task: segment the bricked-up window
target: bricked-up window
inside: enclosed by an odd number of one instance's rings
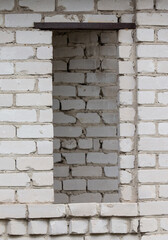
[[[54,74],[53,89],[54,131],[54,177],[55,203],[80,202],[114,202],[119,201],[118,186],[118,138],[117,134],[118,122],[118,106],[117,102],[118,88],[118,64],[117,31],[106,32],[104,31],[77,31],[57,32],[55,31],[53,35],[54,54],[53,67]]]

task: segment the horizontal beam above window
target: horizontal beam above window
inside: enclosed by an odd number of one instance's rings
[[[136,27],[135,23],[97,23],[84,23],[78,22],[80,23],[62,22],[50,22],[40,23],[36,22],[35,21],[34,26],[36,29],[47,30],[111,30],[128,29],[135,29]]]

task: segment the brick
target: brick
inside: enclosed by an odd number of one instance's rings
[[[98,10],[122,10],[120,11],[125,10],[132,10],[133,8],[131,2],[131,0],[122,0],[119,2],[114,1],[116,0],[99,0],[98,3]]]
[[[51,170],[53,167],[53,161],[52,157],[18,157],[16,161],[16,163],[17,169],[22,170],[28,170],[32,169],[37,170]]]
[[[78,177],[82,176],[83,177],[97,177],[102,176],[102,171],[101,167],[87,166],[80,166],[78,167],[72,167],[72,176]]]
[[[34,88],[35,84],[35,80],[33,79],[0,79],[0,89],[3,91],[18,91],[16,92],[23,91],[32,91]]]
[[[134,168],[135,157],[132,155],[120,155],[120,168],[123,169],[121,168],[125,169],[129,168],[127,169],[131,168],[130,169]]]
[[[109,57],[107,56],[112,57],[117,57],[117,50],[116,46],[101,46],[100,49],[100,55],[102,56]]]
[[[167,181],[167,170],[150,170],[150,172],[147,170],[139,170],[138,177],[139,182],[144,183],[166,183]]]
[[[107,202],[105,203],[110,202],[108,203],[115,202],[119,202],[119,197],[118,193],[107,194],[105,193],[103,198],[103,202]]]
[[[120,111],[120,117],[121,121],[134,121],[135,114],[135,110],[132,108],[121,108]]]
[[[56,96],[61,96],[68,97],[73,96],[71,97],[76,96],[76,88],[72,86],[55,86],[54,89],[53,95]]]
[[[56,46],[60,46],[67,45],[67,35],[65,34],[60,34],[62,35],[58,35],[54,36],[54,38],[53,45]],[[50,22],[50,18],[55,17],[57,16],[58,18],[58,15],[53,15],[55,16],[45,17],[45,22],[47,22],[48,18]],[[59,17],[63,16],[62,15],[60,16]]]
[[[69,33],[69,42],[72,43],[76,43],[74,44],[81,43],[85,43],[85,44],[98,42],[98,37],[96,33],[97,32],[88,32],[90,33],[86,32],[88,33],[82,32],[73,32]]]
[[[134,67],[132,62],[130,61],[119,61],[119,73],[122,74],[133,74],[134,72]]]
[[[76,56],[80,57],[84,56],[84,52],[83,48],[79,46],[80,47],[64,47],[54,48],[54,57],[57,58],[67,58],[78,57]]]
[[[167,218],[161,218],[160,221],[160,225],[161,229],[166,230],[167,232],[168,228],[167,225],[168,227],[168,222]]]
[[[159,154],[159,166],[162,167],[166,167],[167,169],[168,164],[167,160],[168,156],[167,154]]]
[[[140,76],[142,77],[138,77],[138,88],[141,89],[148,89],[146,90],[151,89],[152,91],[152,89],[156,90],[156,89],[160,90],[158,89],[168,89],[168,85],[166,77],[165,76],[149,77],[151,76],[146,77],[144,76]]]
[[[138,103],[141,104],[151,104],[155,103],[155,92],[153,91],[138,91]]]
[[[131,54],[132,54],[132,46],[119,46],[119,58],[130,58]]]
[[[158,61],[157,66],[157,72],[160,73],[168,73],[167,66],[168,68],[168,64],[167,61]]]
[[[69,175],[69,167],[67,166],[55,166],[54,169],[54,177],[68,177]]]
[[[36,235],[40,235],[38,234],[42,235],[47,233],[47,228],[48,228],[47,224],[48,225],[46,221],[40,220],[33,220],[33,221],[31,220],[28,224],[28,234],[33,235],[31,234]]]
[[[71,2],[67,2],[66,0],[58,0],[58,7],[62,8],[64,12],[65,11],[77,11],[75,12],[82,11],[93,11],[94,9],[94,1],[92,0],[85,0],[85,4],[82,0],[78,1],[80,0],[71,0]]]
[[[109,41],[112,45],[113,44],[117,43],[118,39],[117,35],[117,31],[114,31],[110,32],[102,32],[100,36],[101,38],[101,42],[104,43],[109,43]]]
[[[105,126],[101,126],[97,127],[90,127],[86,128],[87,133],[86,134],[87,137],[115,137],[116,135],[116,127],[110,126],[111,127]]]
[[[17,220],[11,220],[8,222],[7,229],[7,233],[10,235],[19,235],[17,236],[21,235],[25,235],[27,232],[26,222],[25,221]]]
[[[67,221],[65,220],[51,220],[49,223],[49,234],[52,235],[63,235],[68,233]]]
[[[117,60],[115,59],[104,59],[102,62],[102,69],[105,70],[110,70],[112,72],[116,73],[117,72],[118,64]]]
[[[11,138],[15,137],[15,131],[16,133],[15,128],[15,127],[11,125],[0,125],[0,138]]]
[[[53,148],[55,149],[59,149],[60,147],[60,139],[53,139]]]
[[[23,205],[17,204],[9,204],[11,205],[6,204],[4,205],[0,205],[0,219],[15,218],[13,219],[23,218],[23,220],[26,216],[26,205],[22,204]]]
[[[54,189],[55,191],[60,190],[62,190],[62,182],[58,180],[55,180],[54,178]]]
[[[126,136],[124,137],[130,137],[134,136],[135,130],[135,125],[130,123],[120,123],[119,127],[120,131],[120,136],[122,137]]]
[[[156,2],[156,9],[161,10],[168,10],[167,2],[164,0],[160,0]]]
[[[28,2],[25,0],[20,0],[19,3],[20,6],[26,8],[26,9],[31,10],[37,12],[45,12],[54,11],[55,9],[55,1],[53,0],[49,0],[46,4],[46,1],[44,0],[40,1],[40,6],[38,0],[31,0]]]
[[[97,100],[89,100],[87,104],[87,109],[90,110],[112,110],[116,109],[116,102],[117,101],[113,100],[99,99]]]
[[[103,203],[102,205],[101,203],[101,208],[100,215],[103,216],[125,216],[123,217],[130,216],[137,216],[138,212],[137,211],[137,204],[135,203],[123,203],[125,204],[119,203]]]
[[[116,165],[117,161],[117,157],[116,153],[103,153],[89,152],[87,155],[87,162],[90,163],[106,164],[109,164]]]
[[[25,94],[25,93],[23,94],[16,94],[16,105],[19,106],[51,106],[52,104],[52,94],[48,93],[39,93],[41,94],[35,93],[31,93]]]
[[[103,140],[103,143],[102,148],[105,150],[118,150],[118,140]]]
[[[75,149],[77,145],[76,142],[76,140],[74,139],[70,139],[68,140],[64,140],[62,143],[62,147],[66,149]]]
[[[153,218],[141,218],[140,221],[140,231],[143,232],[152,232],[157,231],[158,227],[157,226],[157,220]]]
[[[32,182],[33,186],[51,186],[53,183],[53,175],[52,171],[48,172],[43,172],[33,173],[32,176]]]
[[[168,42],[168,33],[167,29],[160,29],[158,32],[158,40],[164,42]]]
[[[0,26],[2,27],[4,23],[4,18],[2,14],[0,14]]]
[[[8,186],[12,187],[13,186],[28,186],[26,185],[30,184],[30,179],[28,175],[29,174],[23,173],[1,173],[0,176],[0,185],[1,187]]]
[[[52,72],[52,66],[51,62],[40,62],[33,61],[29,62],[17,62],[16,65],[16,72],[22,74],[34,75],[35,74],[51,74]]]
[[[119,144],[120,150],[124,152],[129,152],[133,150],[133,141],[131,139],[127,138],[123,139],[120,139]]]
[[[36,30],[32,31],[26,30],[28,31],[18,31],[20,30],[16,31],[16,43],[27,44],[51,44],[52,42],[52,32],[48,31],[47,32],[45,31],[40,31]],[[17,16],[19,16],[18,14]],[[23,22],[25,22],[24,20]],[[25,17],[25,14],[24,15]]]
[[[78,139],[78,147],[81,149],[88,149],[92,148],[92,139]]]
[[[87,73],[87,80],[86,78],[87,83],[105,83],[103,84],[108,83],[115,83],[116,81],[116,75],[112,73]]]
[[[138,0],[136,6],[136,7],[138,10],[147,9],[153,9],[154,3],[154,1],[152,0],[144,1],[146,0]]]
[[[25,125],[18,127],[17,132],[18,139],[19,138],[52,138],[53,136],[53,126],[51,125]]]
[[[39,78],[38,81],[38,90],[40,91],[44,91],[44,92],[48,91],[52,91],[52,78]]]
[[[27,47],[17,46],[15,47],[0,47],[0,56],[2,60],[17,60],[28,59],[33,58],[34,54],[34,51],[32,47]]]
[[[158,126],[158,130],[159,134],[163,135],[167,135],[168,133],[168,124],[164,123],[159,123]]]
[[[79,86],[78,89],[78,96],[87,97],[91,96],[96,97],[98,97],[100,93],[100,87],[94,86]]]
[[[168,93],[166,92],[162,93],[158,93],[158,101],[159,103],[167,105],[168,101],[167,100]]]
[[[148,202],[143,202],[139,203],[140,216],[141,216],[145,215],[143,216],[152,215],[150,216],[157,215],[155,216],[159,215],[163,215],[167,214],[167,201],[150,201]]]
[[[81,127],[70,127],[66,126],[68,127],[64,127],[60,126],[62,127],[55,127],[54,130],[54,135],[58,137],[80,137],[82,133],[82,131]]]
[[[100,61],[97,59],[74,59],[70,60],[70,62],[69,69],[72,70],[94,70],[98,69],[100,65]]]
[[[167,110],[168,110],[167,107],[139,107],[139,119],[148,120],[166,120],[167,118],[168,113]]]
[[[135,15],[130,13],[128,14],[122,14],[121,17],[121,22],[125,23],[126,22],[130,22],[130,23],[134,22],[133,18],[134,16]]]
[[[12,43],[14,40],[14,32],[7,30],[8,31],[2,30],[0,32],[1,37],[0,42],[1,43]]]
[[[143,73],[151,73],[155,71],[155,65],[153,60],[138,60],[137,63],[137,68],[138,72]]]
[[[70,14],[66,15],[60,14],[56,14],[52,16],[45,16],[45,22],[79,22],[79,20],[77,16],[77,15]],[[56,45],[59,45],[57,46],[67,45],[67,41],[65,45],[65,39],[63,39],[62,45],[61,43]],[[62,9],[61,10],[62,12]]]
[[[11,189],[10,190],[8,189],[1,189],[0,192],[0,203],[11,203],[15,202],[15,191]],[[1,223],[0,222],[1,227],[0,234],[1,235],[2,231],[1,233],[2,227]]]
[[[53,70],[54,72],[59,71],[67,71],[67,62],[65,61],[60,60],[56,61],[53,61]]]
[[[0,169],[1,171],[8,170],[15,170],[15,159],[11,157],[0,157]]]
[[[154,29],[139,28],[137,30],[137,40],[139,41],[143,41],[147,42],[150,41],[154,41]]]
[[[95,191],[110,191],[117,190],[118,188],[118,181],[116,180],[109,180],[100,179],[96,180],[88,180],[88,190]]]
[[[44,110],[40,110],[39,113],[39,122],[45,123],[46,122],[52,122],[53,120],[53,112],[51,108],[49,109],[50,108]]]
[[[98,114],[96,113],[77,113],[76,117],[78,118],[81,123],[98,123],[100,122],[100,118]]]
[[[77,190],[81,191],[82,190],[86,190],[86,180],[82,179],[71,179],[67,180],[64,180],[63,183],[63,189],[66,190],[70,190],[68,191],[73,190]]]
[[[156,161],[155,156],[154,154],[139,154],[138,157],[138,166],[141,167],[154,167],[156,165]]]
[[[102,118],[104,123],[113,124],[113,123],[117,123],[118,121],[118,113],[104,113],[106,112],[102,113]]]
[[[69,198],[67,194],[59,193],[55,193],[54,202],[56,204],[65,204],[69,202]]]
[[[160,186],[159,187],[159,197],[162,198],[168,198],[168,193],[167,192],[168,188],[167,185],[162,185]]]
[[[155,199],[156,195],[156,190],[155,186],[149,185],[141,185],[143,186],[139,186],[138,191],[138,195],[139,199],[147,199],[145,200],[151,199]]]
[[[159,58],[163,58],[167,56],[166,53],[167,50],[168,52],[168,47],[165,45],[139,45],[137,49],[137,55],[138,57]],[[162,52],[163,54],[160,53]]]
[[[70,198],[70,202],[73,203],[93,203],[98,202],[96,203],[100,202],[99,203],[101,202],[101,198],[102,198],[100,193],[82,193],[84,194],[71,195]]]
[[[96,15],[92,14],[86,14],[82,15],[84,16],[84,22],[117,22],[117,16],[114,14],[106,15],[94,14]]]
[[[62,72],[57,73],[59,72],[55,73],[54,74],[54,82],[61,83],[84,83],[84,74],[82,73],[78,73],[64,72],[66,73]]]
[[[121,234],[125,234],[129,232],[128,227],[129,229],[129,221],[125,219],[116,218],[112,218],[110,221],[110,233],[116,233],[114,234],[118,233]]]
[[[120,189],[121,193],[121,198],[125,201],[132,201],[133,199],[133,187],[132,186],[124,185],[122,186],[121,187],[121,191]],[[118,199],[115,201],[112,202],[119,202],[119,196]],[[108,201],[111,202],[113,201]]]
[[[104,167],[104,173],[106,177],[112,177],[113,178],[118,177],[118,167]]]
[[[138,25],[143,25],[156,26],[154,25],[159,26],[157,25],[162,26],[167,25],[168,16],[167,13],[137,13],[137,21]]]
[[[119,101],[121,105],[132,105],[133,103],[133,93],[128,91],[120,91],[119,96]]]
[[[34,26],[34,22],[40,22],[41,20],[41,15],[39,14],[20,14],[16,13],[18,14],[6,14],[5,17],[5,26],[8,27],[32,27]]]
[[[9,75],[14,74],[14,67],[13,63],[7,62],[0,62],[0,75]]]
[[[131,30],[119,30],[118,37],[118,41],[121,43],[129,43],[129,44],[133,43],[133,38],[132,34],[133,36],[133,31]]]
[[[90,222],[90,227],[89,225],[90,231],[91,234],[98,233],[107,233],[109,231],[108,227],[109,221],[106,219],[91,219]]]
[[[127,170],[123,170],[121,171],[120,172],[120,180],[121,184],[130,184],[132,180],[133,177],[131,173]]]
[[[75,204],[68,204],[69,208],[69,212],[68,214],[69,216],[82,217],[87,217],[96,216],[98,214],[97,205],[96,203],[89,203],[91,204],[83,203],[77,203]]]
[[[54,156],[54,163],[61,162],[61,154],[59,153],[55,153],[53,154]]]
[[[63,124],[68,123],[66,124],[71,123],[76,123],[76,118],[74,118],[74,117],[67,114],[65,114],[62,112],[58,112],[54,113],[54,118],[53,123],[59,124]]]
[[[156,133],[155,124],[151,122],[140,122],[138,125],[138,134],[141,135],[151,135]]]
[[[0,11],[8,11],[13,10],[13,9],[15,5],[15,4],[14,0],[2,0],[1,2]]]
[[[1,221],[0,224],[1,227],[0,234],[1,235],[5,234],[6,230],[6,225],[4,221]]]
[[[3,154],[27,154],[32,153],[36,151],[35,142],[33,141],[1,141],[0,144],[0,153]]]
[[[50,47],[46,46],[48,47],[38,47],[37,50],[37,58],[40,59],[52,59],[53,57],[53,49],[54,48]]]
[[[79,100],[61,100],[61,109],[64,110],[76,110],[85,109],[85,102],[83,100],[77,99]]]
[[[159,151],[166,151],[167,147],[165,146],[167,146],[166,141],[167,143],[167,138],[161,138],[153,137],[153,138],[148,137],[144,137],[140,139],[139,144],[139,150],[156,151],[154,152]]]
[[[106,97],[112,98],[116,99],[118,94],[118,92],[117,94],[118,88],[115,86],[111,86],[113,87],[107,86],[109,87],[103,87],[102,90],[103,96]]]
[[[73,219],[75,220],[70,220],[69,231],[70,234],[83,234],[87,233],[88,229],[88,220],[77,220]]]

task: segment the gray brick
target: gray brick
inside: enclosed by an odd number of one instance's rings
[[[95,127],[90,127],[86,128],[87,133],[86,136],[89,137],[115,137],[116,135],[116,127],[112,126],[99,126]]]
[[[103,140],[103,144],[102,148],[105,150],[118,150],[119,149],[119,145],[118,140]]]
[[[58,110],[60,106],[59,100],[55,99],[53,99],[53,108],[54,110]]]
[[[59,149],[60,147],[60,139],[56,139],[56,137],[53,141],[53,148],[55,149]]]
[[[83,190],[86,190],[86,180],[82,179],[70,179],[68,180],[64,180],[63,183],[63,189],[66,190],[81,190],[79,191]]]
[[[102,176],[102,169],[101,167],[87,166],[79,166],[81,167],[76,167],[72,168],[72,176],[83,177],[97,177]]]
[[[91,43],[96,43],[98,41],[98,37],[96,33],[96,32],[71,32],[69,35],[69,42],[72,43],[88,43],[86,44]]]
[[[100,193],[85,193],[81,194],[75,195],[70,196],[70,202],[75,203],[84,203],[95,202],[100,203],[102,198]]]
[[[118,166],[114,166],[116,167],[104,167],[104,172],[106,177],[116,177],[114,178],[118,177]]]
[[[85,153],[62,153],[62,156],[65,157],[67,164],[85,164]]]
[[[100,87],[94,86],[79,86],[78,89],[78,96],[83,96],[83,97],[85,96],[98,97],[100,92]]]
[[[81,123],[98,123],[100,122],[100,118],[98,114],[96,113],[77,113],[76,117],[78,118]]]
[[[74,118],[74,117],[67,114],[65,114],[62,112],[55,112],[54,114],[53,123],[59,124],[62,123],[60,124],[71,123],[76,123],[76,118]]]
[[[76,142],[76,140],[74,139],[71,139],[67,140],[63,140],[62,143],[62,148],[69,149],[75,149],[77,145]]]
[[[118,39],[117,35],[117,31],[113,31],[111,32],[105,32],[101,33],[101,42],[104,43],[108,43],[109,45],[109,43],[113,44],[117,43]]]
[[[103,201],[103,202],[108,203],[108,202],[111,203],[115,202],[119,202],[119,194],[117,193],[113,193],[111,194],[104,194]]]
[[[100,55],[104,56],[117,57],[117,50],[116,46],[101,46],[100,49]]]
[[[82,47],[60,47],[58,48],[54,48],[54,57],[59,58],[65,58],[80,56],[80,57],[84,56],[84,52]]]
[[[104,97],[117,98],[118,92],[118,88],[114,86],[113,87],[107,86],[109,87],[104,87],[102,88],[102,92]]]
[[[107,153],[93,152],[89,152],[87,155],[87,162],[90,163],[105,164],[109,164],[116,165],[117,163],[117,153]]]
[[[116,83],[117,75],[113,73],[87,73],[87,80],[86,78],[87,83],[100,83],[104,84],[109,83]]]
[[[57,204],[64,204],[69,203],[69,198],[67,194],[61,193],[55,193],[54,196],[54,203]]]
[[[64,61],[60,60],[56,61],[54,59],[53,64],[53,70],[54,72],[60,70],[67,70],[67,63]]]
[[[71,97],[76,96],[76,88],[72,86],[54,86],[54,88],[53,95],[56,96],[63,96],[68,97],[73,96]]]
[[[54,153],[54,163],[61,162],[61,154],[59,153]]]
[[[54,177],[68,177],[69,175],[69,167],[67,166],[55,166],[54,169]]]
[[[100,61],[97,59],[74,59],[70,60],[70,62],[69,69],[72,70],[94,70],[98,69],[100,65]]]
[[[119,119],[118,114],[119,113],[103,113],[102,116],[104,122],[110,124],[117,123],[118,121],[118,117]]]
[[[102,180],[98,179],[100,180],[88,180],[88,190],[99,191],[107,191],[118,190],[118,181],[116,180],[108,180],[100,179]]]
[[[88,139],[84,138],[86,139],[79,139],[78,142],[78,147],[81,149],[91,149],[92,147],[92,139]]]
[[[109,70],[116,73],[118,72],[118,64],[117,60],[113,59],[104,59],[102,62],[102,69],[107,70]]]
[[[87,104],[87,109],[92,110],[115,110],[117,108],[116,104],[116,100],[107,100],[101,99],[103,100],[96,99],[98,100],[89,100]]]
[[[53,45],[56,46],[66,46],[67,44],[67,35],[66,34],[62,35],[55,35],[54,33],[53,41]]]
[[[84,83],[84,74],[82,73],[74,73],[64,72],[60,72],[58,73],[54,73],[54,82],[61,83]]]
[[[55,127],[54,130],[54,136],[59,137],[77,137],[81,136],[82,132],[82,131],[81,127],[67,127],[69,126],[65,127],[59,126],[60,127]]]
[[[61,103],[61,109],[64,110],[76,110],[85,109],[85,102],[83,100],[77,99],[79,100],[62,100]]]
[[[57,180],[54,179],[54,190],[62,190],[62,185],[61,181]]]

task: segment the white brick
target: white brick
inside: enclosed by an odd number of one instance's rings
[[[30,62],[17,62],[16,65],[16,72],[22,74],[28,74],[32,75],[37,74],[51,74],[52,72],[52,66],[51,62],[42,62],[32,61]]]
[[[0,235],[1,235],[5,234],[6,230],[6,223],[3,221],[1,221],[0,224],[1,228],[0,229]]]
[[[133,96],[132,92],[126,91],[120,91],[119,96],[119,103],[122,105],[132,105],[133,101]]]
[[[167,158],[168,160],[168,155],[166,154],[159,154],[159,166],[162,167],[168,168],[166,167],[168,167],[168,163]]]
[[[2,205],[1,203],[0,208],[0,218],[2,219],[13,218],[17,219],[18,218],[22,219],[26,217],[26,205],[14,204],[7,205],[9,204]]]
[[[106,233],[108,232],[108,228],[109,222],[107,219],[91,219],[90,222],[90,232],[91,234],[96,233]]]
[[[11,187],[14,186],[26,186],[30,184],[30,179],[28,175],[29,174],[23,173],[1,173],[0,176],[0,186],[2,187],[7,186],[5,187],[9,186]]]
[[[11,190],[5,189],[1,189],[0,192],[0,203],[11,203],[15,202],[15,190],[9,189]],[[1,235],[1,232],[2,228],[1,228],[0,232]],[[3,226],[1,224],[0,222],[1,227]]]
[[[10,235],[25,235],[27,232],[26,222],[24,221],[14,220],[10,220],[7,226],[7,233]]]
[[[0,75],[7,75],[14,74],[14,67],[13,63],[7,62],[0,62]]]
[[[116,218],[112,218],[110,221],[110,233],[119,233],[121,234],[128,233],[129,221],[124,219]]]
[[[153,0],[147,0],[149,1],[143,0],[138,0],[136,4],[136,8],[139,10],[146,9],[153,9],[154,4]]]
[[[131,54],[132,54],[132,46],[119,46],[119,58],[130,58]]]
[[[157,220],[152,218],[141,218],[140,221],[140,231],[143,232],[152,232],[157,231],[158,227],[157,226]]]
[[[166,183],[168,180],[168,171],[166,170],[139,170],[138,174],[138,178],[139,182],[144,183]]]
[[[135,157],[132,155],[120,155],[120,168],[123,169],[121,168],[125,169],[129,168],[127,169],[132,168],[130,169],[134,168]]]
[[[137,13],[137,21],[138,25],[147,25],[151,26],[156,25],[156,26],[167,25],[168,18],[168,14],[166,13],[150,13],[146,12],[148,13]]]
[[[52,94],[50,93],[39,93],[41,94],[35,93],[31,93],[25,94],[25,93],[23,94],[16,94],[16,105],[19,106],[51,106],[52,104]]]
[[[21,7],[25,7],[26,9],[31,10],[37,12],[45,12],[54,11],[55,9],[55,2],[54,0],[50,0],[46,2],[45,0],[41,0],[39,5],[39,1],[37,0],[29,0],[27,3],[27,0],[19,0],[19,4]]]
[[[133,150],[133,141],[131,139],[127,138],[123,139],[120,139],[119,144],[120,150],[124,152],[129,152]]]
[[[85,0],[85,2],[84,2],[81,0],[71,0],[71,2],[67,2],[66,0],[58,0],[58,7],[62,8],[64,12],[65,11],[72,11],[76,12],[81,11],[93,11],[94,9],[94,1],[92,0]]]
[[[8,30],[9,31],[3,30],[1,30],[0,33],[1,38],[0,39],[0,43],[10,43],[14,41],[14,32],[12,32]]]
[[[37,58],[40,59],[52,59],[53,57],[53,48],[51,47],[45,46],[47,47],[38,47],[37,50]]]
[[[141,167],[154,167],[156,165],[156,161],[155,156],[154,154],[139,154],[138,157],[138,166]]]
[[[15,159],[11,157],[0,157],[0,169],[1,171],[8,170],[15,170]]]
[[[49,223],[49,234],[52,235],[63,235],[68,233],[67,221],[65,220],[51,220]]]
[[[167,96],[168,98],[168,93],[166,92],[162,93],[158,93],[158,101],[159,103],[167,105],[168,103]]]
[[[98,3],[98,9],[101,10],[108,10],[106,11],[113,10],[132,10],[133,8],[133,7],[130,0],[121,0],[120,2],[113,0],[99,0]]]
[[[16,13],[18,14],[6,14],[5,17],[5,26],[8,27],[32,27],[34,26],[34,22],[40,22],[41,20],[41,15],[39,14],[20,14]]]
[[[151,104],[155,103],[155,92],[151,91],[138,91],[138,103],[141,104]]]
[[[126,170],[122,170],[121,172],[120,170],[120,180],[121,184],[130,184],[132,180],[132,175],[129,171],[128,173],[128,169],[126,172]]]
[[[103,216],[125,216],[123,217],[130,216],[137,216],[137,204],[135,203],[123,203],[125,204],[119,203],[104,203],[102,204],[101,205],[100,215]]]
[[[122,123],[119,125],[120,133],[121,138],[122,136],[126,136],[129,137],[134,136],[135,128],[134,124],[128,123]]]
[[[16,160],[17,168],[18,169],[23,171],[24,170],[31,170],[29,169],[38,170],[49,170],[53,169],[53,158],[51,157],[17,157],[17,162]]]
[[[119,73],[122,74],[133,74],[134,73],[133,62],[129,61],[119,61]]]
[[[53,152],[53,143],[50,141],[41,141],[37,142],[37,148],[38,154],[52,154]]]
[[[168,219],[166,218],[161,218],[160,221],[160,225],[161,229],[162,229],[167,231],[168,229]]]
[[[168,108],[166,107],[141,107],[137,108],[139,109],[139,119],[148,120],[166,120],[168,117]]]
[[[31,220],[28,224],[28,232],[31,236],[32,234],[35,235],[40,235],[38,234],[42,235],[47,233],[47,231],[48,225],[46,221],[40,220],[33,220],[33,221]]]
[[[54,204],[45,204],[41,205],[33,204],[35,205],[30,205],[28,206],[29,218],[51,218],[64,217],[65,215],[65,205],[61,204],[62,205],[56,204],[58,205]]]
[[[132,201],[134,199],[133,194],[133,190],[132,186],[124,185],[120,187],[121,191],[120,189],[121,193],[121,198],[125,201]],[[117,200],[116,202],[118,202]]]
[[[158,32],[158,39],[159,41],[168,42],[168,30],[166,29],[160,29]]]
[[[69,208],[69,216],[82,217],[96,216],[98,214],[97,205],[96,203],[89,203],[91,204],[83,203],[78,203],[74,204],[68,204]]]
[[[105,15],[95,14],[97,15],[91,14],[85,14],[83,15],[84,21],[82,22],[104,22],[102,23],[107,22],[117,22],[117,16],[115,14]]]
[[[15,127],[11,125],[0,125],[0,138],[11,138],[15,137]]]
[[[162,198],[168,198],[168,186],[166,185],[162,185],[160,186],[159,187],[159,197]]]
[[[156,151],[154,152],[159,151],[167,151],[167,138],[161,138],[153,137],[153,138],[148,137],[144,137],[140,139],[139,144],[139,150]]]
[[[0,79],[0,89],[4,91],[30,91],[34,89],[35,84],[35,80],[33,79]]]
[[[167,135],[168,133],[168,124],[166,123],[159,123],[158,126],[158,130],[159,134],[163,135]]]
[[[120,114],[120,117],[121,121],[134,121],[135,114],[135,110],[132,108],[120,108],[119,110]]]
[[[149,201],[147,202],[143,202],[139,203],[140,216],[141,215],[147,216],[152,215],[150,216],[155,215],[163,215],[167,214],[167,208],[168,210],[167,205],[168,207],[167,202],[168,201]],[[166,237],[165,240],[167,239]],[[153,239],[152,237],[151,239]],[[159,239],[161,239],[160,237]]]
[[[39,121],[44,123],[45,122],[52,122],[53,120],[53,113],[52,109],[47,109],[43,110],[40,110],[40,112]]]
[[[11,94],[0,94],[0,106],[3,107],[9,107],[13,105],[13,95]]]
[[[121,43],[131,43],[129,44],[133,43],[133,39],[132,35],[133,31],[131,30],[119,30],[118,41]]]
[[[88,220],[70,220],[69,231],[70,234],[83,234],[87,233],[88,229]]]
[[[154,41],[154,31],[153,29],[143,28],[138,28],[137,31],[137,40],[140,41],[148,41],[146,42],[150,41]]]
[[[24,125],[19,127],[18,126],[17,132],[17,136],[20,138],[52,138],[53,136],[53,126],[51,125]]]
[[[77,113],[76,117],[78,118],[81,123],[98,123],[100,122],[100,118],[98,114],[96,113]]]
[[[2,28],[4,20],[4,17],[1,13],[0,16],[0,25]]]
[[[138,134],[141,135],[151,135],[156,133],[156,131],[155,124],[151,122],[140,122],[138,125]]]
[[[50,202],[52,203],[54,199],[54,193],[52,189],[23,189],[21,190],[17,190],[17,198],[20,203],[45,203]]]
[[[168,68],[168,62],[166,61],[158,61],[157,64],[157,72],[160,73],[168,73],[167,66]]]
[[[149,185],[141,185],[143,186],[139,186],[138,191],[139,200],[140,199],[155,199],[156,195],[156,190],[155,186]]]
[[[32,182],[33,186],[51,186],[53,183],[53,175],[52,171],[50,172],[43,172],[33,173],[32,176]]]
[[[13,10],[13,9],[15,5],[15,1],[13,0],[1,0],[0,11],[2,11],[9,10],[7,11]]]
[[[156,9],[163,10],[168,10],[167,1],[165,0],[158,0],[160,1],[156,1]]]
[[[0,47],[0,56],[2,60],[19,60],[32,58],[34,55],[34,49],[31,47],[27,47],[18,46],[14,47]]]
[[[138,77],[138,88],[141,89],[149,89],[153,90],[152,89],[156,90],[157,88],[157,90],[162,89],[168,89],[168,84],[167,77],[163,76],[154,77],[146,76],[148,77],[144,76],[140,76],[142,77]]]
[[[155,58],[163,58],[167,57],[168,47],[167,45],[139,45],[137,48],[137,55],[138,57]]]
[[[39,78],[38,81],[38,90],[40,91],[44,91],[44,92],[48,91],[52,91],[52,78]]]
[[[154,62],[153,60],[138,60],[137,63],[137,68],[138,72],[146,73],[150,73],[155,71],[155,67]]]
[[[36,30],[32,31],[16,31],[16,41],[17,43],[26,44],[51,44],[52,42],[52,32],[48,31],[41,31]]]
[[[45,16],[45,22],[79,22],[79,19],[77,15],[70,14],[66,15],[62,14],[55,14],[57,15],[49,16]],[[61,36],[62,37],[58,36],[57,35],[57,40],[62,42],[57,42],[57,44],[55,45],[60,46],[65,45],[67,44],[67,40],[65,36],[65,38]]]
[[[128,13],[130,14],[122,14],[121,17],[121,22],[123,23],[127,22],[131,23],[135,21],[133,21],[134,14]]]
[[[1,141],[0,144],[0,153],[3,154],[27,154],[32,153],[36,151],[35,142],[33,141]]]

